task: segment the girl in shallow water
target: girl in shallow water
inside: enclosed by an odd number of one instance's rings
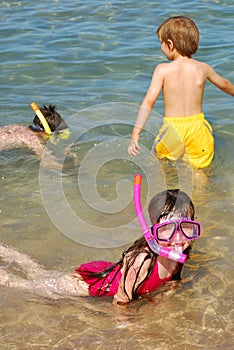
[[[24,278],[11,274],[3,266],[0,270],[0,285],[23,289],[47,297],[55,299],[70,296],[112,296],[115,304],[126,304],[146,293],[154,291],[160,286],[168,281],[175,280],[180,280],[182,276],[183,264],[156,254],[149,247],[144,237],[141,237],[130,246],[123,254],[121,259],[116,263],[101,261],[94,261],[78,266],[72,274],[64,274],[56,271],[46,270],[41,266],[26,255],[25,255],[5,246],[0,245],[0,258],[5,262],[18,264],[28,278]],[[153,225],[152,232],[158,244],[166,247],[172,250],[189,255],[193,241],[200,236],[200,226],[199,222],[194,221],[194,207],[189,197],[182,191],[175,189],[161,192],[151,199],[148,209],[150,219]]]

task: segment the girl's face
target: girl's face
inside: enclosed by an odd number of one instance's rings
[[[176,232],[172,238],[169,242],[158,242],[158,244],[169,248],[172,250],[174,250],[181,254],[191,243],[190,240],[186,239],[186,237],[179,231],[178,226]],[[176,221],[184,219],[189,220],[191,220],[191,218],[189,217],[184,218],[180,216],[182,215],[176,214],[172,214],[174,215],[168,215],[167,217],[160,219],[160,224],[165,222],[169,223],[171,221]]]

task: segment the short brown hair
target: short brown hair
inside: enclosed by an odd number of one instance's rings
[[[175,16],[177,17],[172,17],[163,22],[157,29],[157,34],[161,41],[167,43],[168,39],[172,41],[177,51],[183,56],[191,57],[197,50],[199,41],[199,31],[197,27],[190,17],[183,16]]]

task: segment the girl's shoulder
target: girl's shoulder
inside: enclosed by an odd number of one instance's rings
[[[149,249],[150,248],[144,248],[136,254],[134,254],[131,252],[129,252],[125,255],[124,260],[124,265],[129,265],[133,266],[134,269],[138,269],[143,267],[144,264],[146,269],[147,268],[151,261],[151,255]]]

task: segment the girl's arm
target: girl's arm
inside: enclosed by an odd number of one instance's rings
[[[164,64],[159,64],[156,68],[153,75],[150,86],[140,107],[136,120],[132,133],[129,145],[128,150],[129,155],[134,156],[138,155],[141,148],[138,144],[139,137],[142,130],[145,124],[149,117],[154,106],[156,100],[163,86],[164,75],[163,72],[164,68]]]
[[[137,288],[142,281],[146,278],[149,268],[151,261],[147,253],[140,253],[137,257],[132,265],[128,268],[129,257],[125,256],[123,264],[122,272],[122,276],[120,282],[117,293],[114,297],[113,303],[118,305],[125,304],[129,303],[133,298],[133,293]]]
[[[221,90],[228,94],[232,96],[234,96],[234,86],[229,80],[222,77],[214,71],[214,69],[208,65],[208,70],[207,79],[213,84]]]

